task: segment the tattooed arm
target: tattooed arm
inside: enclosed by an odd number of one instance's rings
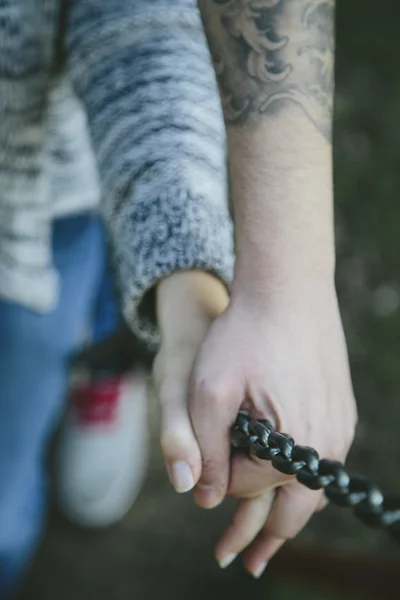
[[[273,419],[280,431],[289,431],[298,443],[317,447],[323,456],[344,461],[354,434],[356,414],[343,331],[334,286],[334,250],[332,196],[331,123],[333,83],[333,0],[198,0],[217,73],[227,129],[232,190],[236,220],[236,270],[229,309],[212,325],[197,360],[192,381],[191,420],[199,444],[203,463],[200,481],[194,492],[200,506],[212,508],[221,502],[226,492],[241,499],[233,522],[219,543],[215,554],[222,567],[228,565],[246,546],[245,567],[259,578],[267,563],[286,540],[296,535],[322,503],[321,493],[304,490],[295,480],[239,455],[230,460],[229,431],[238,411],[243,407],[255,417]]]
[[[265,275],[277,285],[289,284],[297,272],[302,277],[312,269],[332,276],[333,270],[331,131],[333,93],[334,0],[200,0],[199,4],[217,75],[227,128],[232,186],[237,228],[237,267],[236,282],[250,282]]]

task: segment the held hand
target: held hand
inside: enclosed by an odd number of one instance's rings
[[[160,440],[167,470],[172,484],[180,494],[192,489],[200,477],[202,466],[200,449],[191,425],[188,407],[188,399],[190,379],[195,358],[212,323],[225,309],[229,300],[227,291],[221,282],[211,275],[200,271],[175,273],[160,283],[157,292],[157,305],[158,321],[161,331],[162,341],[154,366],[154,380],[161,409],[161,427]]]
[[[210,508],[219,504],[227,493],[240,499],[234,519],[217,546],[216,555],[221,566],[227,566],[240,552],[249,547],[245,559],[246,568],[255,576],[260,576],[269,560],[286,540],[294,537],[304,526],[314,512],[324,505],[321,493],[306,490],[292,478],[275,471],[269,463],[239,455],[230,463],[230,430],[240,409],[246,409],[253,418],[267,418],[281,431],[291,433],[298,444],[314,446],[324,458],[344,460],[352,442],[357,417],[349,371],[345,342],[335,293],[332,286],[304,295],[270,296],[267,302],[248,298],[234,299],[225,313],[212,325],[196,361],[192,382],[190,402],[190,415],[202,456],[201,476],[194,492],[198,505]]]

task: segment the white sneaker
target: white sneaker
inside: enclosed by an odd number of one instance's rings
[[[89,527],[97,527],[108,526],[118,521],[127,513],[140,491],[145,475],[148,459],[147,396],[147,379],[145,375],[136,373],[122,376],[112,376],[88,382],[75,382],[72,387],[71,398],[64,428],[61,433],[56,462],[57,489],[60,506],[67,517],[77,524]]]

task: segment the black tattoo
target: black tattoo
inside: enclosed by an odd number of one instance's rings
[[[201,10],[218,79],[226,120],[231,123],[241,123],[261,114],[279,110],[288,102],[293,102],[300,106],[329,141],[331,136],[334,76],[334,0],[198,0]]]

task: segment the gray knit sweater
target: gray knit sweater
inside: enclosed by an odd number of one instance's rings
[[[144,319],[138,317],[138,307],[143,296],[161,278],[178,269],[197,268],[211,271],[229,284],[233,268],[232,228],[227,205],[224,129],[214,76],[195,0],[65,0],[68,6],[63,6],[63,0],[2,0],[0,9],[0,296],[43,312],[50,311],[57,301],[58,281],[51,254],[51,226],[53,217],[79,211],[95,210],[99,201],[108,224],[121,288],[124,313],[134,328],[150,338],[155,332]],[[59,41],[61,36],[64,44],[62,61]]]

